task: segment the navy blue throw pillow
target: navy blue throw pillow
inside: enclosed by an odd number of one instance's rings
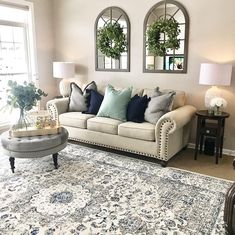
[[[96,115],[98,112],[104,97],[104,96],[100,94],[100,93],[95,90],[91,89],[92,90],[87,89],[88,94],[89,92],[89,96],[88,100],[89,100],[88,106],[88,110],[85,112],[88,114],[92,114]]]
[[[133,96],[128,104],[127,111],[127,121],[130,121],[139,123],[144,122],[144,114],[149,102],[151,98],[148,98],[147,95],[141,97],[137,95]]]

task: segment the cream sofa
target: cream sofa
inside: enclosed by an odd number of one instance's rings
[[[59,121],[61,125],[67,129],[69,133],[69,139],[86,143],[124,151],[142,155],[155,158],[161,161],[162,166],[166,166],[167,162],[178,152],[183,148],[187,146],[190,133],[190,123],[196,111],[195,107],[185,104],[186,99],[185,92],[181,91],[176,91],[176,95],[173,104],[173,110],[162,116],[155,125],[147,122],[142,123],[126,122],[122,122],[118,120],[102,117],[97,117],[94,115],[88,114],[84,114],[80,112],[67,112],[69,100],[69,98],[63,98],[51,100],[47,102],[47,107],[53,119]],[[133,89],[132,96],[136,94],[151,96],[154,91],[153,89]],[[103,94],[105,89],[98,86],[98,91]]]

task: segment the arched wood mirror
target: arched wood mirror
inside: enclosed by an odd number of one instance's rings
[[[143,70],[144,72],[163,73],[186,73],[187,71],[188,40],[189,34],[189,18],[187,12],[183,6],[183,5],[173,0],[165,0],[156,4],[150,9],[145,18],[144,23],[144,42],[143,49],[144,47]]]
[[[96,52],[95,61],[95,66],[97,71],[111,71],[126,72],[130,71],[130,24],[129,19],[127,15],[121,8],[117,7],[108,7],[101,12],[98,16],[95,23],[95,54]]]

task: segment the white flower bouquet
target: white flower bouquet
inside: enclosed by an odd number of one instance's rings
[[[217,115],[221,115],[222,111],[222,108],[225,108],[227,106],[227,102],[224,98],[220,97],[216,97],[212,99],[211,99],[210,103],[210,107],[214,109],[214,114]]]
[[[227,106],[227,102],[224,98],[218,97],[214,97],[216,98],[211,99],[210,104],[211,107],[226,107]]]

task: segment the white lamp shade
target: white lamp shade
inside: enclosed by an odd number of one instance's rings
[[[75,64],[72,62],[53,62],[53,77],[58,78],[69,78],[74,77],[75,73]]]
[[[215,85],[229,86],[231,82],[232,66],[233,65],[227,64],[218,64],[202,63],[201,66],[200,71],[200,75],[199,84],[204,85],[208,85],[217,86]]]

